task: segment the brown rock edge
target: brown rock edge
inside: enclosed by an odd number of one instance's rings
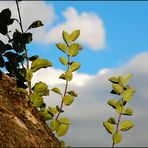
[[[30,106],[27,106],[26,103],[27,96],[17,91],[16,81],[11,77],[7,76],[7,75],[2,73],[0,81],[0,147],[60,147],[60,143],[59,141],[54,135],[51,131],[47,124],[42,118],[39,114],[37,109]]]

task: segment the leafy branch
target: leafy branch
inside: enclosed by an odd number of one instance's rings
[[[130,101],[132,99],[134,92],[135,94],[135,89],[128,85],[128,81],[132,76],[133,75],[129,74],[125,76],[120,76],[118,77],[114,76],[110,78],[109,77],[109,81],[113,83],[112,86],[113,90],[110,92],[113,94],[117,94],[115,95],[121,96],[121,99],[117,100],[113,99],[108,100],[108,104],[114,109],[115,109],[118,115],[117,123],[116,120],[112,117],[111,117],[106,121],[103,122],[103,126],[104,126],[108,133],[112,134],[112,138],[113,142],[112,147],[116,146],[114,145],[120,143],[122,139],[121,131],[127,131],[133,127],[134,125],[132,121],[128,120],[123,120],[121,123],[121,119],[122,115],[132,116],[133,112],[132,108],[126,108],[125,110],[125,106],[129,100]]]

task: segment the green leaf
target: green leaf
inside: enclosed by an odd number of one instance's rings
[[[65,110],[60,109],[60,108],[57,104],[56,106],[56,110],[61,113],[65,112],[63,111]]]
[[[119,78],[119,84],[122,86],[126,85],[128,83],[126,78],[122,76],[119,76],[118,80]]]
[[[66,80],[65,79],[65,74],[61,74],[59,78],[62,79]]]
[[[67,81],[71,81],[73,77],[72,72],[69,68],[65,73],[65,78]]]
[[[51,90],[56,93],[61,95],[62,94],[60,89],[56,87],[52,88]]]
[[[37,58],[39,59],[34,60],[31,65],[31,71],[34,72],[35,72],[40,69],[43,68],[51,67],[52,65],[53,64],[49,61],[45,59],[41,59]]]
[[[62,32],[63,40],[68,44],[72,41],[71,38],[70,34],[68,34],[68,33],[64,31]]]
[[[122,121],[120,125],[120,130],[123,131],[127,131],[133,127],[134,126],[133,122],[129,120],[124,120],[126,121]]]
[[[55,131],[60,125],[60,122],[57,120],[52,120],[50,123],[50,128],[53,130],[51,131]]]
[[[67,96],[64,96],[63,100],[65,105],[69,106],[70,105],[73,103],[74,99],[74,97],[70,95],[65,95]]]
[[[61,146],[61,148],[65,148],[65,143],[62,139],[60,142]]]
[[[61,57],[59,58],[60,62],[64,65],[67,65],[67,59],[66,61],[65,57]]]
[[[125,109],[125,110],[123,114],[126,115],[130,116],[133,115],[133,109],[132,108],[129,108]]]
[[[122,138],[122,136],[120,132],[118,131],[114,133],[112,139],[115,144],[117,144],[121,142]]]
[[[35,56],[32,56],[28,59],[31,61],[33,61],[39,58],[39,56],[37,55],[33,55]]]
[[[81,64],[78,62],[73,62],[70,68],[72,72],[78,70],[79,69]]]
[[[73,90],[69,91],[68,90],[68,94],[72,96],[77,97],[78,96],[76,92]]]
[[[46,83],[40,81],[39,83],[36,83],[32,89],[33,89],[33,93],[34,92],[41,96],[45,96],[49,95],[49,91],[48,86]]]
[[[107,131],[108,133],[112,134],[114,132],[114,128],[113,124],[112,124],[108,122],[104,121],[103,124],[103,125]]]
[[[112,84],[113,89],[116,93],[120,95],[123,91],[123,87],[118,84]]]
[[[125,77],[127,80],[133,77],[133,75],[131,74],[127,74]]]
[[[49,106],[47,110],[54,115],[57,113],[57,109],[53,107]]]
[[[123,113],[124,111],[124,106],[122,101],[120,100],[118,101],[117,101],[116,105],[116,109],[117,113]]]
[[[70,126],[66,124],[62,124],[57,128],[56,132],[58,137],[60,137],[64,135],[68,132],[69,127]]]
[[[56,43],[56,47],[61,50],[61,51],[65,53],[67,50],[67,46],[66,45],[62,43],[58,43],[57,45]]]
[[[17,88],[17,91],[21,93],[28,94],[28,91],[26,89],[22,88]]]
[[[30,25],[28,29],[35,28],[42,26],[43,26],[43,24],[40,20],[36,20],[38,21],[35,21]]]
[[[78,54],[80,49],[80,45],[77,43],[73,43],[75,44],[71,44],[68,49],[68,54],[69,56],[73,56],[73,57],[77,55]]]
[[[65,124],[70,125],[71,123],[69,119],[65,117],[63,117],[58,121],[62,124]]]
[[[41,107],[43,102],[43,98],[37,94],[35,93],[34,93],[30,95],[30,101],[32,102],[32,106],[35,107]]]
[[[80,30],[75,30],[71,33],[70,37],[71,39],[71,41],[75,41],[80,35]]]
[[[40,115],[42,115],[43,116],[45,120],[51,120],[53,118],[53,114],[51,114],[48,110],[48,109],[44,110],[39,111]]]
[[[30,82],[33,76],[33,74],[31,70],[27,69],[26,70],[26,74],[25,78],[27,82]]]
[[[113,83],[118,83],[118,77],[112,76],[114,77],[109,78],[108,80]]]
[[[112,124],[116,124],[116,122],[114,118],[112,117],[110,117],[107,121],[107,122]]]
[[[114,99],[110,99],[110,101],[109,99],[107,103],[114,108],[116,108],[116,103],[118,102]]]
[[[132,99],[133,95],[133,90],[132,89],[128,89],[124,91],[121,96],[124,101],[130,101]]]

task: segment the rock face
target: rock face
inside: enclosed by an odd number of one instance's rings
[[[60,147],[60,143],[59,140],[55,137],[46,123],[39,114],[37,110],[38,109],[32,108],[34,107],[27,106],[25,101],[27,97],[27,96],[18,92],[16,87],[16,83],[14,79],[4,74],[1,75],[0,84],[0,147]]]

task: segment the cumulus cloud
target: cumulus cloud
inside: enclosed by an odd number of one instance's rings
[[[53,6],[51,4],[47,3],[44,1],[35,1],[37,2],[31,1],[23,1],[19,3],[20,9],[23,25],[24,31],[36,20],[41,20],[45,26],[44,28],[42,27],[38,28],[37,31],[39,34],[37,35],[40,35],[40,40],[44,40],[44,38],[42,38],[43,34],[43,29],[46,29],[48,27],[52,24],[56,17]],[[17,18],[18,20],[18,14],[16,6],[15,1],[0,1],[0,10],[2,10],[6,8],[9,8],[11,10],[12,14],[12,18]],[[19,25],[15,22],[14,23],[14,24],[8,28],[13,32],[16,28],[19,30],[21,30],[20,29]],[[36,34],[35,36],[34,35],[36,41]]]
[[[148,60],[148,52],[144,52],[134,57],[131,61],[122,67],[117,68],[113,69],[105,69],[101,70],[95,75],[82,74],[76,73],[74,76],[76,79],[70,83],[70,89],[74,89],[78,92],[78,96],[73,104],[69,107],[65,107],[65,112],[63,115],[69,118],[73,122],[68,133],[63,139],[69,144],[72,144],[72,146],[81,146],[85,147],[90,146],[90,147],[95,146],[111,146],[112,141],[111,140],[111,136],[107,133],[102,125],[102,122],[111,116],[116,116],[111,107],[106,103],[109,98],[114,97],[110,93],[111,89],[111,85],[108,78],[114,75],[123,75],[129,73],[133,73],[134,77],[130,81],[130,83],[137,91],[133,99],[128,105],[134,109],[134,115],[130,119],[134,121],[135,127],[131,131],[123,133],[123,140],[119,146],[139,146],[139,147],[148,145],[147,139],[148,135],[148,131],[147,127],[148,123],[148,119],[146,117],[147,107],[148,101],[147,97],[148,83],[147,74],[148,76],[148,70],[147,66]],[[59,77],[59,73],[63,72],[62,70],[52,69],[51,70],[45,68],[43,73],[38,71],[34,77],[34,81],[42,80],[48,83],[50,88],[56,85],[63,89],[64,85],[54,77]],[[52,93],[50,97],[46,99],[47,104],[52,105],[56,103],[60,103],[60,98]],[[85,75],[87,79],[82,80]]]
[[[46,25],[43,27],[41,27],[36,30],[38,31],[33,31],[34,35],[34,41],[41,43],[50,43],[50,44],[54,43],[61,42],[62,37],[61,36],[62,31],[64,30],[70,33],[74,30],[79,29],[81,30],[81,35],[79,39],[79,40],[82,44],[87,46],[93,49],[94,50],[99,50],[105,47],[105,30],[103,20],[93,12],[83,12],[79,13],[75,8],[71,7],[68,8],[63,12],[64,20],[62,23],[59,23],[54,26],[50,26],[55,20],[57,17],[54,11],[54,9],[52,5],[47,3],[48,2],[40,1],[35,1],[37,2],[29,1],[23,1],[20,3],[20,7],[22,19],[24,30],[28,28],[28,27],[33,21],[38,20],[42,20],[42,22]],[[6,1],[4,2],[0,2],[0,9],[9,8],[12,12],[12,17],[18,18],[17,10],[16,7],[15,2],[11,1],[10,2]],[[13,26],[9,28],[10,30],[14,31],[14,29],[19,27],[18,26],[15,22]]]
[[[79,39],[79,41],[93,49],[96,50],[103,48],[105,45],[105,30],[103,22],[103,20],[93,12],[83,12],[79,13],[75,8],[71,7],[70,7],[65,11],[63,13],[64,18],[65,16],[65,21],[50,29],[48,33],[46,35],[46,41],[50,43],[53,42],[59,42],[61,37],[61,32],[64,30],[70,33],[74,30],[79,29],[80,29],[81,33],[81,35]]]

